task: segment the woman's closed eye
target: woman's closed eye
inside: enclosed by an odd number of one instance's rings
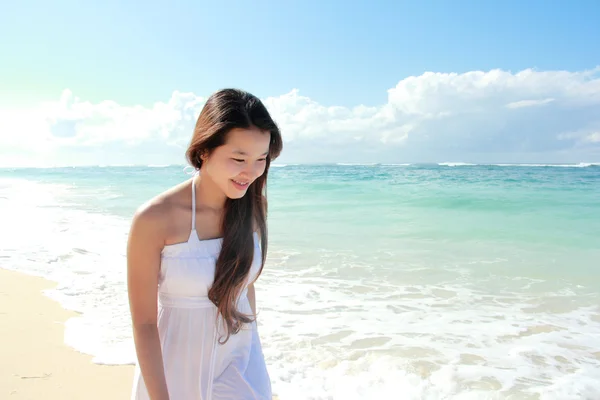
[[[232,158],[232,160],[238,163],[243,163],[247,161],[243,159],[242,159]],[[265,162],[266,160],[266,158],[261,158],[256,161],[260,162]]]

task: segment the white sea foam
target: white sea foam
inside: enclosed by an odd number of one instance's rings
[[[594,384],[599,377],[600,356],[596,350],[600,344],[600,311],[597,306],[577,305],[576,293],[527,294],[509,291],[494,296],[478,288],[477,281],[467,285],[463,282],[397,286],[371,276],[360,281],[322,277],[328,266],[323,265],[291,275],[275,267],[266,271],[264,286],[271,296],[278,299],[276,308],[265,304],[261,325],[262,336],[282,345],[266,349],[283,398],[346,399],[395,398],[401,392],[406,399],[487,398],[532,398],[536,392],[544,399],[573,398],[592,398],[600,392]],[[554,302],[574,304],[568,309],[552,310]]]
[[[257,286],[260,332],[275,391],[282,400],[297,399],[528,399],[556,400],[600,398],[600,312],[595,295],[582,285],[550,286],[542,279],[475,274],[478,266],[502,266],[505,259],[494,257],[467,261],[462,264],[430,265],[411,257],[410,249],[367,256],[350,249],[343,251],[320,250],[315,243],[313,250],[272,246],[267,267]],[[0,185],[0,244],[0,266],[47,277],[59,285],[46,293],[67,308],[83,313],[66,323],[65,343],[93,355],[96,363],[119,364],[135,361],[125,283],[125,247],[128,221],[120,217],[80,211],[69,185],[41,185],[19,180],[1,180]]]

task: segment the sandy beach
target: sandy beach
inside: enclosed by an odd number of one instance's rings
[[[64,344],[64,322],[77,313],[65,310],[57,303],[43,294],[42,290],[54,287],[54,283],[44,279],[6,270],[0,269],[0,346],[0,398],[9,400],[56,399],[64,400],[93,399],[129,399],[133,372],[133,366],[105,366],[92,364],[92,357],[78,352]]]

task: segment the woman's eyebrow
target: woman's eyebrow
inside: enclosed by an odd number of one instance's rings
[[[236,150],[238,149],[234,150],[233,149],[233,153],[238,154],[243,156],[247,156],[248,154],[245,152],[241,150]],[[267,151],[263,153],[262,156],[264,156],[268,155],[268,151]]]

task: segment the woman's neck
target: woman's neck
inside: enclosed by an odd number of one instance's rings
[[[199,206],[213,210],[218,212],[223,210],[224,206],[225,206],[226,196],[218,186],[207,176],[203,177],[200,175],[195,180],[197,195],[197,201]]]

